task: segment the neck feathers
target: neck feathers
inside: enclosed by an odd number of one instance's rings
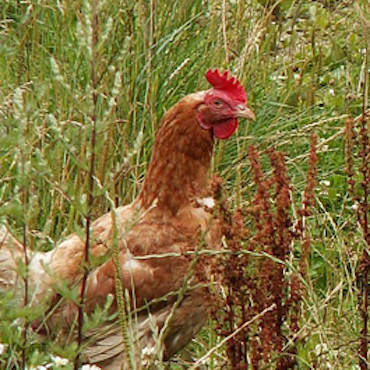
[[[151,161],[139,198],[142,206],[147,209],[156,202],[156,207],[163,212],[175,215],[184,207],[188,205],[192,196],[200,189],[206,187],[213,146],[213,137],[211,131],[201,129],[196,119],[197,111],[200,102],[190,96],[183,99],[165,114],[156,137]]]

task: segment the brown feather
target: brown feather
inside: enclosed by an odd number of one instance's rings
[[[204,125],[208,127],[204,117],[212,117],[212,122],[217,122],[217,112],[208,110],[205,100],[206,92],[200,92],[185,97],[166,113],[156,137],[151,161],[139,196],[132,204],[115,209],[93,222],[91,229],[91,241],[89,251],[92,263],[86,290],[84,312],[89,315],[105,305],[108,296],[116,297],[115,265],[112,258],[114,235],[118,232],[120,269],[122,287],[131,299],[129,310],[133,320],[128,322],[132,343],[135,363],[149,363],[151,359],[150,352],[159,350],[155,338],[170,320],[163,340],[163,357],[168,359],[186,345],[200,329],[206,320],[207,312],[204,288],[194,286],[198,283],[191,270],[193,258],[186,253],[198,249],[201,234],[208,248],[217,249],[221,243],[221,233],[218,220],[212,220],[212,215],[194,201],[206,186],[214,142],[212,129],[201,129],[197,116],[201,111]],[[45,317],[33,325],[39,329],[56,332],[66,340],[73,336],[78,309],[76,303],[63,297],[62,291],[66,286],[79,292],[84,271],[82,267],[84,259],[85,239],[73,233],[50,252],[36,254],[30,264],[30,284],[33,291],[32,304],[48,301],[50,308]],[[105,322],[97,328],[85,332],[84,356],[87,361],[98,364],[105,369],[127,368],[118,317]],[[3,232],[0,236],[0,279],[8,279],[6,289],[15,285],[16,260],[23,257],[22,244]],[[113,315],[117,312],[117,301],[115,298],[108,312]]]

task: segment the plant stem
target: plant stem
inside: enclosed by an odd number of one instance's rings
[[[27,228],[26,219],[23,222],[23,240],[22,245],[23,243],[24,262],[25,270],[23,279],[24,281],[24,302],[23,300],[24,307],[28,307],[28,293],[29,289],[28,278],[28,270],[29,260],[27,250]],[[22,370],[26,369],[27,361],[26,356],[27,338],[28,324],[28,320],[26,317],[26,321],[23,328],[22,357]],[[24,185],[22,188],[22,200],[23,214],[26,215],[26,209],[27,195],[26,190]],[[25,162],[24,153],[22,153],[22,171],[25,175]]]
[[[369,204],[368,203],[370,174],[369,171],[369,155],[370,151],[369,144],[369,134],[367,126],[367,116],[366,112],[368,88],[368,75],[369,49],[367,45],[365,57],[364,80],[363,109],[361,120],[360,138],[361,142],[361,149],[360,149],[362,165],[361,164],[362,179],[361,186],[363,190],[363,200],[361,204],[360,217],[360,221],[363,231],[363,236],[368,247],[370,244],[370,237],[368,221]],[[364,249],[359,271],[359,277],[361,284],[360,299],[360,309],[363,325],[361,332],[359,351],[359,363],[361,370],[368,370],[368,326],[369,316],[368,312],[369,306],[369,295],[370,291],[369,287],[368,278],[370,270],[370,257],[366,247]]]
[[[92,52],[90,64],[91,68],[91,77],[93,110],[91,116],[92,133],[91,142],[91,151],[89,171],[88,196],[88,202],[86,218],[86,235],[84,253],[84,273],[82,279],[80,294],[80,300],[78,310],[77,342],[79,350],[74,362],[74,369],[77,370],[80,365],[80,350],[83,340],[83,319],[84,313],[85,295],[88,277],[90,270],[90,263],[89,252],[91,235],[90,231],[92,208],[94,197],[94,183],[95,161],[96,140],[97,106],[97,87],[96,64],[96,50],[98,27],[98,15],[97,11],[98,7],[98,0],[94,0],[92,6],[92,20],[91,25],[92,29],[91,44],[91,48]]]

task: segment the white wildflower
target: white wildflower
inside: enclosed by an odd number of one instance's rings
[[[315,352],[316,356],[318,356],[323,355],[328,353],[328,347],[326,343],[320,343],[315,346]]]
[[[153,357],[156,353],[156,348],[153,346],[147,346],[143,348],[141,352],[141,364],[144,366],[148,366],[152,364],[153,364]]]
[[[65,358],[59,357],[61,356],[57,356],[51,355],[51,360],[57,365],[64,365],[68,364],[69,360]]]
[[[359,209],[359,204],[360,203],[356,202],[350,207],[355,211],[358,211]]]

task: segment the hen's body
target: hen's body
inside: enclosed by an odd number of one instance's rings
[[[91,315],[97,307],[103,307],[109,295],[116,296],[116,268],[112,253],[114,246],[119,247],[119,265],[122,287],[130,301],[128,310],[134,313],[129,321],[128,332],[132,346],[130,352],[136,363],[149,363],[149,353],[157,357],[162,350],[164,358],[169,358],[187,344],[205,323],[207,313],[203,288],[194,286],[198,283],[192,273],[192,259],[184,253],[198,248],[200,234],[208,248],[219,248],[221,234],[216,221],[212,221],[211,215],[196,203],[197,194],[206,187],[214,140],[214,133],[212,129],[201,127],[200,123],[208,124],[209,118],[202,120],[213,112],[207,112],[205,98],[215,90],[188,95],[166,113],[156,137],[152,158],[142,189],[138,197],[132,204],[118,208],[96,220],[91,227],[90,251],[92,263],[86,286],[84,312]],[[78,308],[74,302],[61,298],[60,292],[65,285],[80,290],[84,271],[83,266],[86,241],[75,233],[49,252],[35,254],[30,263],[30,284],[33,292],[32,305],[48,299],[50,310],[42,322],[42,330],[49,329],[58,330],[67,338],[76,323]],[[86,361],[100,365],[105,369],[118,369],[127,367],[127,357],[122,340],[122,330],[117,317],[98,328],[84,332],[86,339],[83,354]],[[0,281],[8,287],[16,283],[16,260],[23,255],[22,245],[8,234],[0,232]],[[229,127],[223,128],[226,117],[222,117],[216,132],[228,133]],[[117,312],[117,301],[115,298],[109,310],[110,315]],[[249,117],[253,119],[253,113],[244,105]],[[157,336],[163,339],[162,349]],[[166,331],[162,337],[164,326]]]

